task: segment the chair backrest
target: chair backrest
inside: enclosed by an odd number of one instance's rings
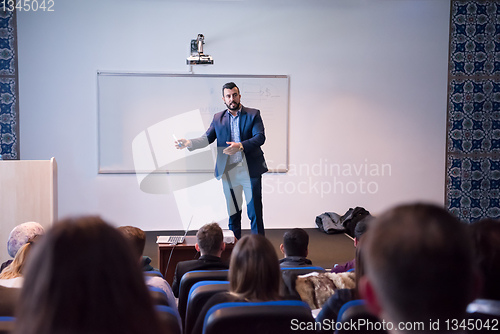
[[[181,317],[184,323],[186,312],[187,301],[190,289],[196,283],[200,281],[212,280],[221,281],[228,281],[228,274],[229,270],[204,270],[190,271],[184,274],[180,282],[179,291],[178,310]]]
[[[280,268],[282,272],[287,271],[291,272],[297,275],[302,275],[307,274],[313,272],[325,272],[325,270],[323,267],[315,266],[304,266],[290,267],[282,266]]]
[[[15,309],[15,305],[16,305],[20,295],[20,288],[8,288],[0,285],[0,316],[14,316]]]
[[[158,318],[163,329],[165,329],[165,333],[178,334],[183,334],[180,326],[179,319],[175,311],[170,307],[163,305],[155,305],[155,309],[158,316]]]
[[[354,299],[356,300],[351,300],[345,303],[340,309],[338,313],[337,320],[337,322],[341,322],[345,320],[346,318],[351,317],[352,317],[353,313],[358,310],[363,311],[365,310],[365,301],[362,299]],[[361,308],[358,306],[362,306]]]
[[[191,289],[188,296],[184,326],[184,334],[190,334],[193,328],[199,314],[208,299],[214,295],[220,292],[229,291],[229,281],[201,281],[194,284]]]
[[[168,298],[165,292],[161,289],[156,287],[151,286],[147,286],[152,300],[154,305],[162,305],[169,306],[168,302]]]
[[[252,302],[232,302],[219,304],[212,307],[207,313],[204,320],[203,334],[231,334],[235,333],[242,334],[263,334],[288,333],[307,332],[307,330],[302,331],[299,325],[309,323],[314,325],[315,321],[311,314],[311,310],[305,302],[294,300],[288,300],[284,301]]]
[[[162,272],[156,271],[143,271],[143,274],[147,276],[157,276],[163,278],[164,278],[162,274],[160,273]]]
[[[0,316],[0,334],[7,334],[11,332],[14,328],[14,326],[15,318],[11,316]]]

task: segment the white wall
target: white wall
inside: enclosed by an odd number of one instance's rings
[[[145,194],[140,191],[134,175],[97,175],[97,125],[96,70],[119,71],[182,72],[189,70],[184,61],[188,54],[190,40],[202,32],[206,38],[205,52],[215,57],[215,66],[195,67],[195,73],[238,74],[285,74],[290,76],[290,165],[298,168],[286,175],[264,174],[264,218],[266,228],[313,227],[315,216],[325,211],[345,212],[349,207],[363,206],[375,214],[401,201],[423,200],[444,203],[447,70],[450,0],[397,0],[179,1],[67,0],[55,2],[54,12],[19,12],[18,19],[21,151],[21,159],[46,159],[56,157],[59,169],[59,216],[96,212],[118,225],[135,225],[147,230],[183,229],[174,196]],[[339,164],[342,173],[348,166],[362,169],[359,176],[332,175],[319,170],[320,164]],[[386,167],[384,176],[371,176],[372,165],[390,165],[390,176]],[[341,194],[339,181],[345,184],[352,182]],[[363,192],[359,187],[359,181],[365,182]],[[370,181],[370,192],[365,188]]]

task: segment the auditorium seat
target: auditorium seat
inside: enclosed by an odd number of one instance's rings
[[[155,276],[159,277],[164,278],[162,274],[160,273],[162,272],[156,271],[143,271],[143,274],[146,276]]]
[[[200,281],[212,280],[219,281],[228,281],[228,274],[229,270],[199,270],[195,271],[191,271],[184,274],[180,281],[179,290],[178,310],[184,325],[185,321],[186,309],[188,296],[191,288],[194,284]]]
[[[166,294],[162,289],[150,286],[148,286],[148,289],[154,305],[162,305],[169,306],[168,302],[168,298]]]
[[[315,266],[299,266],[295,267],[280,267],[281,271],[283,272],[287,271],[295,274],[296,275],[302,275],[307,274],[313,272],[325,272],[325,270],[323,267]]]
[[[155,305],[155,309],[157,313],[160,324],[165,331],[165,333],[174,334],[181,334],[181,327],[180,329],[178,318],[175,311],[170,307],[163,305]]]
[[[15,318],[10,316],[0,316],[0,334],[7,334],[11,332],[14,328],[14,324]]]
[[[196,322],[198,315],[207,301],[211,297],[216,294],[220,292],[229,291],[229,281],[201,281],[194,284],[191,289],[188,296],[184,326],[184,334],[190,334]]]
[[[354,317],[356,313],[357,314],[366,312],[365,300],[361,299],[354,299],[356,300],[351,300],[347,302],[340,308],[337,319],[337,322],[341,322],[346,320],[346,319]]]
[[[284,301],[252,302],[232,302],[219,304],[212,307],[207,313],[205,317],[203,331],[204,334],[253,334],[298,333],[296,332],[305,333],[309,331],[303,330],[298,330],[300,325],[312,324],[316,323],[311,314],[309,306],[304,302],[295,300],[288,300]]]

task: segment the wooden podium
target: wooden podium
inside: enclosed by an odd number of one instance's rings
[[[176,266],[178,262],[182,261],[191,260],[199,258],[199,255],[195,248],[196,236],[186,236],[184,243],[175,245],[167,244],[162,243],[158,244],[158,255],[160,272],[164,275],[165,280],[171,285],[173,281]],[[226,247],[221,257],[223,261],[229,263],[229,261],[234,244],[226,244]],[[171,252],[172,254],[169,265],[168,263]],[[167,268],[167,263],[168,265],[168,271]]]
[[[58,201],[57,192],[57,164],[54,158],[50,160],[44,161],[16,160],[0,160],[0,245],[6,244],[11,230],[16,226],[24,222],[33,221],[40,223],[47,230],[57,218]],[[0,260],[3,262],[9,259],[6,247],[0,247]]]

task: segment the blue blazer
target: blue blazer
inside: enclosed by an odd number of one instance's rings
[[[240,129],[240,140],[243,146],[243,153],[246,158],[250,177],[258,177],[268,171],[263,152],[261,148],[265,141],[265,134],[263,122],[259,110],[242,106],[239,123]],[[225,143],[231,141],[230,117],[227,109],[214,115],[213,121],[204,135],[195,139],[191,139],[192,146],[189,150],[193,150],[207,146],[217,139],[217,158],[215,170],[215,178],[220,179],[224,172],[229,156],[221,152],[230,145]]]

